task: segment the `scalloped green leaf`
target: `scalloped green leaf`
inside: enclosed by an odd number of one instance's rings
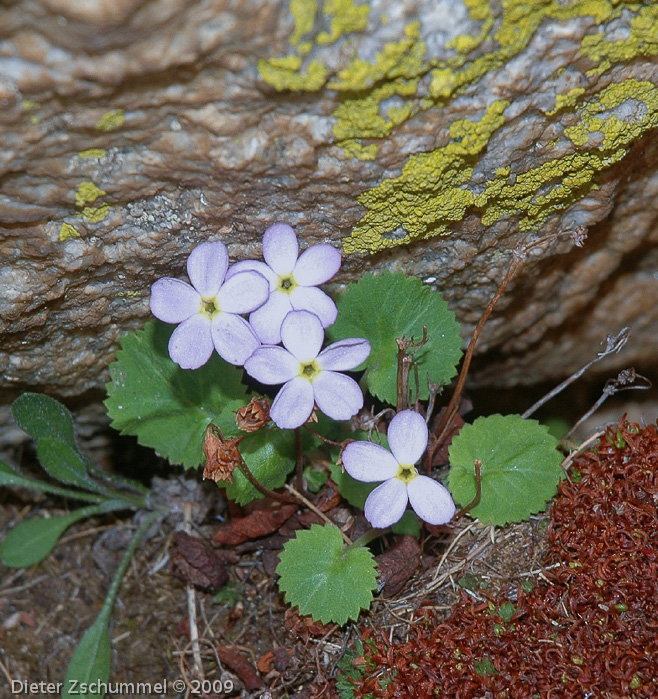
[[[77,446],[75,440],[72,416],[66,407],[54,399],[42,394],[27,392],[18,397],[12,404],[12,412],[14,419],[20,428],[26,432],[29,436],[38,441],[45,438],[52,438],[64,444],[77,451]]]
[[[261,484],[272,490],[279,488],[285,483],[287,475],[295,468],[295,451],[294,432],[287,430],[278,430],[260,431],[247,436],[239,445],[240,452],[252,473]],[[226,485],[226,495],[240,505],[244,505],[256,499],[265,497],[248,480],[238,467],[233,472],[233,483]]]
[[[561,466],[562,456],[557,450],[558,440],[549,434],[548,428],[534,420],[523,419],[520,415],[496,415],[477,418],[472,424],[464,426],[452,442],[449,452],[451,466],[448,478],[448,486],[456,502],[462,506],[468,505],[476,495],[475,460],[481,460],[481,501],[468,513],[484,522],[500,526],[528,519],[530,515],[544,510],[548,501],[555,495],[559,481],[563,474]]]
[[[289,604],[298,607],[301,615],[311,615],[314,620],[324,623],[334,622],[342,625],[349,619],[357,620],[361,609],[368,609],[373,598],[372,592],[377,586],[376,566],[373,555],[367,548],[360,546],[345,547],[340,531],[337,527],[328,524],[323,526],[313,525],[311,529],[298,532],[296,538],[287,542],[281,554],[277,572],[280,576],[279,586]]]
[[[136,436],[140,444],[151,447],[174,464],[183,464],[186,468],[197,467],[203,460],[202,444],[206,428],[211,422],[218,426],[226,437],[238,434],[234,411],[247,403],[246,388],[242,383],[242,370],[223,361],[218,355],[214,354],[206,365],[196,370],[183,370],[170,359],[167,349],[169,339],[174,328],[158,322],[145,324],[144,329],[123,338],[116,360],[110,367],[111,382],[107,386],[108,398],[105,402],[113,427],[122,433]]]
[[[365,275],[355,284],[349,285],[337,300],[338,314],[336,322],[326,331],[333,341],[353,337],[363,337],[369,340],[372,348],[370,356],[364,364],[365,370],[364,380],[369,391],[380,399],[394,406],[397,401],[397,339],[403,336],[418,341],[422,338],[424,325],[428,330],[428,342],[413,355],[419,367],[420,399],[428,398],[427,372],[432,382],[447,384],[456,373],[456,367],[461,357],[461,341],[459,325],[440,294],[426,286],[418,279],[399,273],[384,272],[378,276]]]

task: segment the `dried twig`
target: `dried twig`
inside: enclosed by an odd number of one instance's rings
[[[626,344],[630,338],[631,334],[631,328],[627,326],[623,328],[617,335],[607,335],[606,340],[606,347],[604,351],[598,353],[597,357],[590,361],[560,384],[531,406],[521,415],[524,419],[533,414],[536,410],[562,391],[581,376],[592,366],[611,354],[619,352]]]
[[[605,401],[608,397],[624,390],[646,390],[652,387],[652,383],[648,378],[636,373],[633,368],[622,370],[615,379],[608,379],[605,384],[601,396],[595,403],[572,427],[564,436],[563,439],[568,439],[584,421],[588,419]],[[637,379],[645,382],[643,385],[634,383]]]

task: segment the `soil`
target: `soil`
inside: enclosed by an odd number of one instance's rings
[[[466,593],[474,600],[514,594],[528,581],[536,585],[546,578],[542,565],[547,549],[548,515],[534,517],[528,522],[497,529],[484,526],[465,517],[433,536],[423,535],[420,570],[393,596],[378,595],[368,613],[341,628],[309,623],[287,608],[275,584],[273,549],[256,547],[228,565],[229,582],[217,594],[193,588],[171,574],[174,532],[183,526],[182,499],[194,503],[192,528],[194,535],[209,542],[227,511],[215,484],[170,473],[167,479],[154,481],[163,499],[170,503],[171,516],[160,522],[134,556],[121,587],[112,618],[112,683],[168,683],[167,692],[121,689],[106,696],[194,697],[195,661],[190,635],[190,595],[196,613],[202,676],[210,684],[197,686],[196,696],[230,696],[270,698],[337,696],[334,683],[338,662],[367,628],[394,639],[407,638],[421,605],[424,611],[431,610],[436,624],[444,621]],[[99,612],[113,572],[136,523],[129,518],[113,517],[87,520],[71,528],[46,560],[28,569],[10,570],[0,564],[0,696],[49,696],[42,692],[10,693],[10,681],[61,682],[76,644]],[[33,516],[49,517],[73,509],[71,503],[21,490],[0,490],[0,540],[14,524]],[[29,455],[16,455],[26,469],[33,468]],[[175,692],[173,682],[187,679],[187,689]],[[135,445],[122,437],[118,445],[134,451]],[[137,449],[134,456],[143,464],[150,459]]]

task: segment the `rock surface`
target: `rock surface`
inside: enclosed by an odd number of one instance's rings
[[[605,336],[631,324],[635,337],[616,363],[654,366],[658,321],[658,168],[657,5],[596,0],[569,3],[510,0],[507,4],[437,0],[328,1],[210,0],[191,4],[182,0],[27,0],[4,5],[0,12],[0,240],[1,393],[6,399],[25,387],[65,398],[102,388],[120,336],[147,320],[149,285],[161,275],[181,275],[193,244],[209,239],[225,240],[233,259],[259,255],[262,230],[279,219],[295,226],[305,246],[322,241],[342,245],[346,255],[336,286],[373,269],[401,269],[442,290],[468,335],[508,266],[513,249],[520,240],[585,225],[590,233],[584,249],[574,249],[567,238],[526,264],[483,336],[475,382],[508,387],[561,377],[595,354]]]

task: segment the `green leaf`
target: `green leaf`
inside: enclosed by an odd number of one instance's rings
[[[340,531],[336,526],[328,525],[314,525],[308,530],[298,532],[296,538],[287,542],[281,554],[277,572],[280,576],[279,587],[285,594],[287,603],[298,607],[300,615],[309,615],[323,623],[335,622],[342,625],[349,619],[357,619],[361,609],[368,609],[372,600],[372,590],[376,588],[376,568],[373,556],[367,548],[360,546],[344,547]]]
[[[68,667],[64,682],[62,694],[62,699],[69,699],[73,697],[82,697],[86,699],[102,699],[105,695],[105,691],[79,693],[80,686],[84,684],[88,686],[93,685],[99,689],[103,689],[102,684],[108,682],[110,672],[111,656],[110,640],[108,627],[110,615],[101,613],[85,633],[76,649]]]
[[[500,526],[528,519],[531,514],[544,510],[547,502],[555,495],[558,483],[563,474],[561,467],[562,457],[557,450],[558,440],[549,434],[547,428],[534,420],[524,420],[518,415],[479,417],[473,424],[464,426],[453,440],[449,450],[451,467],[448,479],[448,486],[456,502],[463,506],[468,505],[476,495],[476,484],[474,462],[478,458],[481,462],[481,501],[468,513],[484,522]]]
[[[17,425],[37,441],[46,438],[52,438],[67,445],[71,448],[77,450],[71,414],[66,407],[54,399],[42,394],[30,393],[24,393],[15,400],[12,405],[12,412]]]
[[[352,337],[363,337],[369,340],[372,350],[365,364],[365,383],[372,394],[394,406],[397,401],[397,339],[403,336],[418,341],[422,338],[424,325],[428,330],[428,342],[414,353],[419,369],[421,399],[428,398],[427,372],[434,383],[447,383],[456,373],[456,366],[460,359],[462,342],[457,321],[440,294],[423,285],[419,279],[406,277],[401,273],[385,272],[377,276],[365,275],[355,284],[349,285],[337,301],[338,315],[336,322],[326,331],[334,341]]]
[[[295,453],[294,432],[287,430],[282,430],[261,431],[251,434],[240,443],[240,451],[248,467],[259,482],[266,487],[272,490],[280,487],[285,483],[287,475],[295,466]],[[256,499],[265,497],[247,479],[238,467],[233,472],[233,483],[226,486],[226,493],[229,498],[235,500],[239,505],[244,505]]]
[[[115,510],[126,508],[126,504],[119,501],[105,501],[105,502],[76,510],[66,515],[47,518],[36,518],[24,521],[12,528],[0,546],[0,558],[8,567],[17,568],[30,566],[42,560],[50,553],[65,530],[78,520],[98,514]]]
[[[237,434],[234,411],[248,402],[245,386],[241,384],[242,370],[225,362],[215,352],[207,364],[196,370],[183,370],[170,359],[167,350],[169,338],[174,328],[160,323],[147,323],[144,329],[123,338],[116,360],[110,367],[111,382],[107,386],[108,398],[105,402],[113,427],[125,434],[136,435],[140,444],[153,448],[172,463],[181,464],[188,468],[199,466],[203,460],[202,446],[206,427],[211,421],[221,429],[225,437]]]
[[[0,460],[0,486],[7,486],[22,487],[72,498],[82,500],[94,502],[100,502],[105,499],[99,496],[80,492],[52,485],[40,480],[27,477],[20,474],[11,468],[5,463]]]
[[[53,438],[47,437],[39,440],[37,451],[38,458],[44,469],[55,479],[65,483],[93,489],[97,486],[87,475],[86,462],[76,449]]]

